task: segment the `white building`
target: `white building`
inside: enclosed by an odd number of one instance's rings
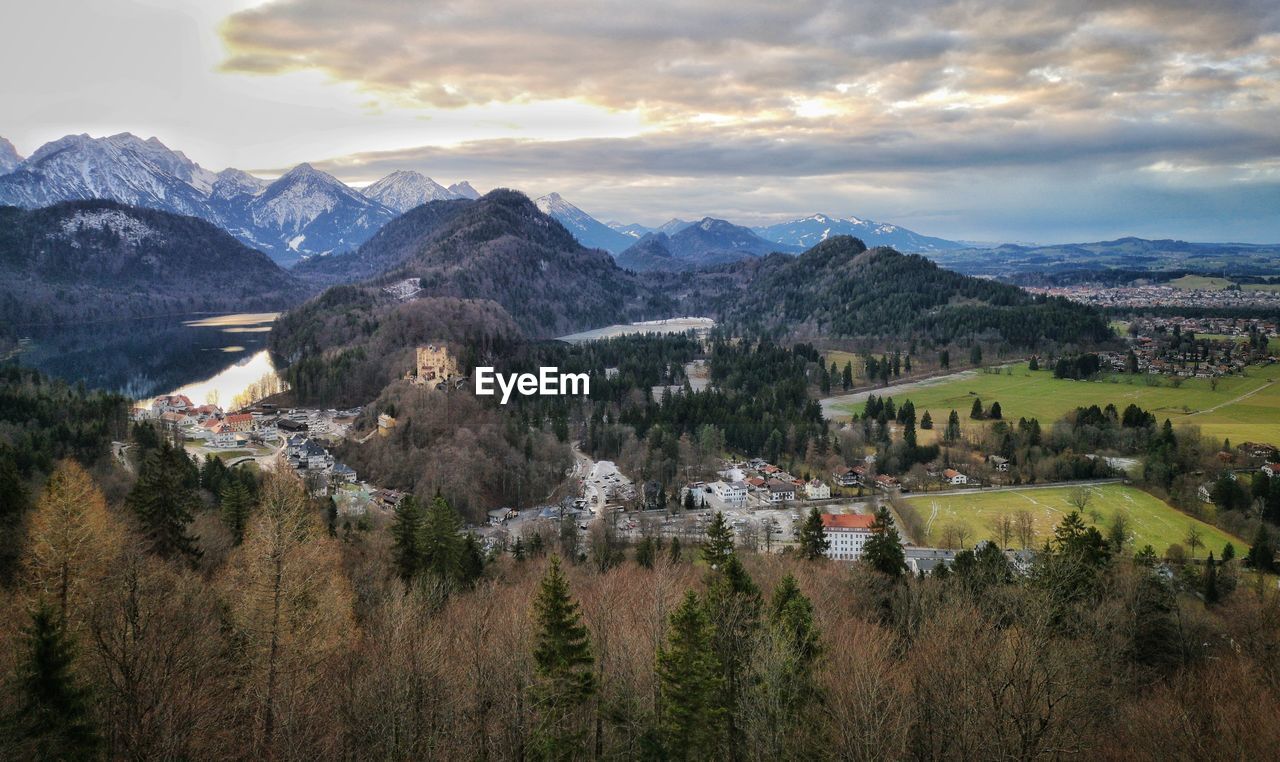
[[[949,468],[943,471],[943,479],[953,485],[964,485],[968,483],[968,477],[964,474],[954,469]]]
[[[767,491],[769,503],[777,503],[796,500],[796,489],[794,483],[772,479],[767,482]]]
[[[816,479],[811,479],[805,486],[806,497],[811,500],[829,499],[831,496],[831,490],[829,486],[820,480]]]
[[[847,561],[854,561],[861,558],[865,544],[872,534],[871,527],[876,518],[871,514],[822,514],[824,534],[829,544],[826,556],[832,560]]]
[[[713,494],[727,505],[738,506],[745,504],[747,496],[747,485],[741,481],[726,482],[722,481],[717,481],[711,485]]]

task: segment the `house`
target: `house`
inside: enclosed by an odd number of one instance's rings
[[[844,487],[852,487],[860,484],[860,475],[853,469],[846,469],[842,471],[837,471],[833,473],[833,478],[837,485]]]
[[[176,411],[168,411],[160,414],[160,421],[164,424],[172,426],[192,425],[196,423],[195,417],[186,412]]]
[[[751,489],[760,490],[765,488],[767,482],[764,478],[756,476],[758,477],[751,477],[746,479],[745,482]]]
[[[237,443],[236,432],[228,426],[223,421],[215,421],[215,425],[209,429],[209,437],[210,441],[214,447],[234,447]]]
[[[191,411],[196,417],[199,422],[203,422],[211,418],[221,417],[224,413],[218,405],[207,404],[195,408]]]
[[[807,498],[811,500],[817,500],[828,499],[832,496],[830,487],[820,480],[815,478],[805,484],[805,490]]]
[[[180,412],[190,410],[195,407],[189,398],[185,395],[165,395],[156,398],[152,404],[152,409],[154,413],[161,414],[169,412]]]
[[[988,463],[998,472],[1008,472],[1010,463],[1008,459],[998,455],[990,455],[987,459]]]
[[[722,481],[716,481],[711,486],[713,494],[727,505],[734,506],[740,506],[745,504],[747,496],[747,486],[745,482],[739,481],[728,482]]]
[[[680,500],[682,504],[686,504],[691,494],[693,506],[700,508],[704,506],[708,492],[707,485],[703,482],[692,482],[681,489]]]
[[[871,537],[875,516],[868,514],[821,514],[824,535],[828,542],[827,557],[833,560],[846,561],[855,561],[861,558],[866,541]]]
[[[279,430],[288,434],[294,434],[308,431],[308,424],[304,422],[282,417],[278,419],[276,426]]]
[[[959,551],[951,549],[920,547],[905,547],[904,552],[904,559],[908,569],[912,574],[930,576],[938,566],[950,566],[954,561],[955,557]]]
[[[334,480],[345,483],[355,483],[357,480],[357,472],[353,469],[345,464],[335,462],[331,470],[331,476]]]
[[[396,419],[393,417],[385,413],[379,414],[377,420],[378,432],[380,436],[385,436],[390,432],[388,431],[396,426]]]
[[[874,480],[875,486],[886,491],[890,491],[897,490],[900,486],[899,480],[895,477],[888,475],[882,474],[876,476]]]
[[[395,509],[405,497],[405,493],[391,489],[383,489],[377,491],[374,495],[375,500],[384,508],[389,509]]]
[[[225,416],[224,423],[234,431],[239,432],[251,432],[254,428],[254,420],[252,415],[247,413],[233,414]]]
[[[314,441],[308,439],[302,449],[298,459],[297,468],[309,470],[324,470],[332,467],[334,463],[333,457],[322,447]]]
[[[768,496],[769,502],[774,503],[792,501],[796,499],[796,489],[794,484],[777,480],[770,480],[767,484]]]
[[[1262,466],[1260,470],[1269,477],[1275,478],[1280,472],[1280,463],[1267,463]]]
[[[943,479],[950,484],[955,485],[964,485],[968,483],[968,477],[964,474],[952,468],[947,468],[942,473]]]

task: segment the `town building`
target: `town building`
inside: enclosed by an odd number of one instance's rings
[[[779,480],[769,480],[767,485],[768,495],[768,499],[770,503],[777,503],[796,500],[796,486],[792,483]]]
[[[866,542],[872,535],[871,529],[875,516],[868,514],[821,514],[824,535],[828,542],[827,557],[833,560],[844,561],[855,561],[861,558]]]
[[[451,356],[447,348],[443,344],[425,346],[416,348],[416,357],[414,382],[433,386],[440,383],[461,375],[455,358]]]
[[[942,476],[945,481],[953,485],[964,485],[968,483],[968,477],[964,474],[952,468],[948,468],[942,472]]]
[[[718,481],[711,484],[712,491],[719,500],[730,506],[740,506],[745,504],[747,496],[747,486],[744,482],[740,481],[727,482],[723,481]]]
[[[805,488],[806,496],[811,500],[816,500],[829,499],[831,496],[831,488],[824,482],[815,478],[806,483]]]

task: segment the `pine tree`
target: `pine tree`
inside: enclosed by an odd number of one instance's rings
[[[853,374],[851,361],[847,361],[842,371],[841,381],[843,390],[848,391],[853,385]]]
[[[1265,523],[1260,523],[1249,551],[1246,557],[1246,561],[1250,567],[1259,571],[1268,572],[1274,570],[1276,548]]]
[[[949,416],[948,421],[943,436],[943,441],[947,443],[954,443],[959,441],[961,435],[959,417],[957,411],[951,410]]]
[[[1002,410],[999,402],[995,401],[991,405],[988,413],[988,417],[993,420],[1002,420]]]
[[[793,575],[787,574],[775,590],[771,600],[769,613],[770,623],[784,634],[787,642],[797,659],[798,664],[807,667],[817,659],[821,651],[819,635],[813,619],[814,611],[813,605],[809,598],[802,593]]]
[[[240,479],[230,479],[225,482],[220,493],[221,501],[222,519],[232,534],[234,545],[240,545],[243,541],[251,510],[252,498],[245,484]]]
[[[657,674],[659,682],[661,735],[666,759],[704,760],[716,758],[723,743],[723,706],[718,699],[722,684],[722,670],[714,648],[714,631],[701,603],[694,591],[687,591],[682,603],[671,615],[666,642],[657,652]]]
[[[536,678],[534,689],[538,712],[531,751],[534,758],[569,760],[585,757],[585,726],[574,714],[580,711],[595,691],[594,663],[587,629],[582,622],[578,603],[571,598],[567,580],[561,571],[559,558],[553,555],[534,602],[533,612],[537,631],[534,659]]]
[[[469,533],[462,539],[458,570],[458,579],[462,584],[470,586],[483,577],[485,564],[485,556],[482,547],[475,534]]]
[[[970,415],[971,419],[978,420],[982,419],[984,416],[981,398],[975,398],[971,410]]]
[[[637,545],[635,551],[635,560],[638,565],[647,569],[653,569],[656,558],[656,548],[653,539],[649,537],[644,537]]]
[[[1218,603],[1220,599],[1220,593],[1218,583],[1217,565],[1215,561],[1213,552],[1210,551],[1207,561],[1204,577],[1203,597],[1206,605],[1212,605]]]
[[[192,509],[197,499],[191,484],[191,472],[196,470],[183,451],[173,447],[167,442],[144,459],[138,480],[128,496],[127,503],[138,518],[141,529],[153,552],[167,558],[182,556],[194,561],[202,554],[195,544],[198,539],[187,532],[193,518]]]
[[[668,559],[671,564],[677,564],[681,561],[682,551],[682,546],[679,537],[673,537],[670,545],[668,549]]]
[[[415,497],[411,495],[405,495],[396,507],[392,524],[390,530],[393,541],[395,567],[400,578],[407,583],[415,577],[422,565],[421,533],[424,521],[421,509]]]
[[[799,531],[797,537],[801,557],[810,560],[825,558],[830,545],[830,541],[826,538],[821,515],[816,505],[810,511]]]
[[[427,512],[423,524],[420,543],[423,569],[442,581],[451,581],[459,579],[463,540],[460,534],[461,520],[458,515],[441,495],[437,494]]]
[[[900,577],[905,568],[905,555],[900,538],[887,508],[882,505],[875,515],[875,519],[871,526],[871,534],[864,546],[862,560],[874,569],[892,577]]]
[[[702,558],[710,566],[717,567],[734,554],[734,541],[733,530],[728,524],[722,512],[716,511],[711,523],[706,532],[706,538],[702,546]]]
[[[924,430],[931,430],[933,427],[933,421],[930,412],[926,409],[920,421],[920,428]]]
[[[720,702],[725,715],[730,759],[742,759],[741,715],[745,694],[750,683],[754,655],[760,624],[761,595],[759,590],[742,565],[736,554],[730,553],[726,559],[708,574],[706,601],[708,616],[713,628],[716,653],[722,669],[723,689]]]
[[[19,707],[11,721],[13,734],[24,757],[31,759],[87,760],[96,758],[99,740],[91,719],[89,694],[77,684],[73,674],[75,652],[74,641],[55,612],[42,601],[32,613],[32,622],[26,630],[28,655],[19,678]]]

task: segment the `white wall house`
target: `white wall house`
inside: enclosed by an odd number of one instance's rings
[[[728,482],[722,481],[717,481],[711,485],[713,494],[727,505],[733,505],[735,506],[745,504],[747,496],[747,486],[745,482],[739,481]]]
[[[953,485],[964,485],[968,483],[968,477],[964,474],[954,469],[947,468],[943,473],[944,480]]]
[[[805,486],[806,496],[811,500],[829,499],[831,496],[831,489],[827,484],[817,479],[812,479]]]
[[[872,534],[871,526],[876,518],[871,514],[822,514],[824,534],[829,544],[826,556],[832,560],[845,561],[855,561],[861,558],[865,544]]]

